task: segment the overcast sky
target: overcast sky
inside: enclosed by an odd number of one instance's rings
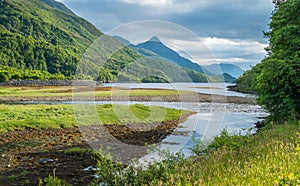
[[[138,21],[151,20],[155,20],[166,21],[177,24],[191,31],[201,38],[203,43],[209,48],[215,57],[216,62],[239,63],[244,62],[259,62],[266,54],[263,48],[267,46],[268,41],[263,38],[263,31],[267,31],[270,20],[271,13],[273,9],[272,0],[59,0],[69,7],[73,12],[91,22],[100,29],[103,33],[110,33],[110,30],[125,24]],[[188,53],[190,51],[183,51]]]

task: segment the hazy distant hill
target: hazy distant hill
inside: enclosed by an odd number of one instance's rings
[[[240,67],[232,64],[226,64],[223,63],[219,64],[212,64],[207,66],[203,66],[204,68],[212,73],[217,74],[221,74],[225,73],[230,75],[236,78],[242,75],[244,72]]]
[[[250,69],[255,66],[258,62],[241,62],[239,63],[235,63],[235,65],[240,67],[242,70],[246,71]]]

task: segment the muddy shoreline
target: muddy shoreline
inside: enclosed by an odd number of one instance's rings
[[[182,115],[181,118],[173,121],[169,121],[153,123],[130,124],[121,126],[120,125],[92,126],[56,129],[47,129],[41,130],[33,129],[29,129],[13,131],[0,134],[0,182],[2,186],[9,185],[37,185],[39,180],[49,175],[53,175],[53,170],[57,177],[73,185],[87,185],[94,180],[95,170],[84,170],[88,167],[95,167],[96,163],[92,149],[97,149],[109,147],[109,152],[116,157],[116,160],[125,163],[130,163],[131,159],[136,159],[141,157],[147,153],[147,148],[146,144],[154,144],[158,143],[167,136],[193,113]],[[84,153],[78,150],[71,150],[75,148],[85,149]]]
[[[94,97],[90,96],[61,96],[63,97],[58,96],[36,97],[12,97],[6,96],[0,97],[0,102],[4,103],[25,102],[29,102],[31,101],[36,102],[40,101],[47,102],[58,102],[81,101],[127,101],[160,102],[201,102],[224,103],[248,104],[256,105],[256,99],[247,97],[230,96],[214,95],[199,93],[192,93],[190,94],[171,95],[155,96],[98,96]]]

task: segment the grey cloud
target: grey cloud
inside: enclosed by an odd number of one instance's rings
[[[171,5],[161,6],[148,6],[131,3],[121,2],[123,0],[62,0],[67,6],[71,8],[74,12],[90,21],[94,24],[101,30],[106,32],[120,25],[135,21],[150,20],[158,20],[169,21],[183,26],[192,31],[200,37],[210,37],[257,41],[266,44],[267,40],[263,38],[263,31],[268,30],[268,25],[273,7],[271,0],[187,0],[185,1],[173,0]],[[260,52],[247,53],[248,49],[247,46],[237,51],[223,50],[215,51],[215,55],[219,58],[229,59],[232,58],[245,58],[251,61],[262,59],[265,54]]]
[[[104,31],[107,31],[119,25],[134,21],[149,20],[162,20],[174,22],[190,29],[201,36],[208,35],[214,37],[222,37],[244,39],[258,39],[262,41],[263,36],[262,32],[267,30],[267,26],[272,9],[272,5],[270,0],[255,0],[251,1],[245,0],[219,0],[207,1],[210,3],[198,3],[203,1],[197,1],[193,0],[187,1],[174,1],[175,5],[165,9],[161,9],[151,6],[140,6],[136,4],[132,4],[121,2],[117,0],[84,0],[80,1],[74,0],[65,0],[64,3],[77,13],[82,16],[93,22],[96,26]],[[184,2],[192,7],[191,11],[182,13],[179,6],[175,6],[177,2]],[[195,4],[193,8],[193,3]]]

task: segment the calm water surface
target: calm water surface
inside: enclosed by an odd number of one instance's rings
[[[103,85],[106,87],[116,87],[137,88],[159,88],[163,89],[182,90],[187,90],[202,93],[211,94],[222,95],[231,96],[250,97],[254,97],[254,95],[248,94],[238,93],[240,92],[229,91],[226,87],[234,84],[224,83],[107,83]]]

